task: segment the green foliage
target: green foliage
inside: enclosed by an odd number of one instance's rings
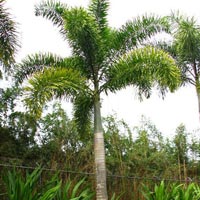
[[[120,199],[122,195],[116,196],[116,194],[114,193],[111,198],[111,200],[120,200]]]
[[[163,180],[160,184],[161,185],[155,185],[154,190],[152,193],[151,191],[148,187],[144,186],[144,191],[142,192],[145,198],[145,199],[150,200],[171,200],[172,198],[171,193],[168,192],[165,184]]]
[[[185,84],[189,83],[195,86],[198,96],[199,94],[199,79],[200,75],[199,71],[200,67],[199,63],[200,59],[199,53],[200,45],[200,26],[197,21],[194,17],[190,17],[184,16],[179,13],[172,13],[171,18],[172,27],[173,43],[172,42],[171,47],[173,50],[174,58],[175,58],[181,71],[182,75],[182,83]],[[199,102],[200,102],[199,96],[198,98]]]
[[[16,87],[12,87],[10,88],[2,89],[1,95],[0,98],[0,137],[2,138],[0,141],[0,156],[4,157],[19,158],[24,157],[24,154],[28,153],[27,149],[31,146],[35,145],[34,137],[37,130],[37,123],[35,120],[30,114],[23,112],[16,111],[16,106],[18,105],[19,107],[19,100],[18,100],[21,93],[21,89]]]
[[[3,65],[3,66],[5,70],[9,69],[14,62],[14,57],[18,47],[19,47],[18,34],[16,28],[17,30],[17,26],[16,23],[11,17],[11,15],[5,7],[4,4],[5,0],[0,0],[0,43],[0,64]]]
[[[16,105],[16,101],[15,101],[17,97],[18,97],[20,93],[20,89],[15,87],[11,87],[13,88],[5,88],[7,89],[0,88],[1,91],[0,96],[0,124],[1,126],[8,125],[9,117],[9,113],[15,112],[14,111],[14,109]]]
[[[53,22],[53,24],[57,26],[60,30],[61,33],[65,38],[66,34],[66,33],[63,27],[63,23],[64,23],[62,18],[62,14],[68,9],[67,5],[59,2],[49,1],[48,1],[40,3],[38,6],[35,6],[35,15],[37,16],[41,16],[45,17]]]
[[[171,91],[174,91],[180,83],[179,76],[179,70],[175,66],[175,62],[171,59],[169,55],[163,51],[150,47],[146,47],[144,48],[138,49],[130,52],[118,61],[114,68],[109,68],[109,77],[105,86],[105,90],[109,89],[111,91],[119,90],[120,88],[124,88],[128,85],[132,85],[138,87],[140,96],[143,94],[147,97],[150,97],[152,87],[157,83],[160,89],[163,94],[168,86]]]
[[[26,199],[33,200],[52,200],[55,196],[59,189],[61,185],[61,182],[57,183],[55,181],[55,185],[52,188],[48,189],[50,188],[45,189],[45,186],[41,186],[44,188],[39,190],[38,190],[37,186],[42,170],[39,166],[38,168],[34,170],[31,174],[26,173],[25,181],[23,178],[20,174],[15,171],[11,172],[9,171],[7,176],[4,177],[4,178],[6,185],[6,190],[8,194],[9,199],[12,200],[20,200],[18,199],[24,200],[28,200]]]
[[[187,158],[188,147],[187,144],[188,144],[187,139],[187,134],[185,126],[182,123],[176,130],[176,134],[174,138],[174,142],[175,146],[174,148],[175,152],[174,152],[177,157],[179,160],[182,165],[183,163],[188,161]]]
[[[166,17],[160,18],[162,17],[157,17],[153,15],[147,16],[149,15],[143,15],[145,16],[138,17],[133,20],[130,20],[118,30],[114,33],[116,34],[114,38],[114,49],[117,51],[116,54],[121,56],[122,55],[128,51],[135,49],[135,47],[143,46],[145,41],[146,41],[154,35],[163,31],[165,32],[169,32],[169,23]]]
[[[95,194],[91,192],[89,188],[81,188],[85,181],[85,179],[82,179],[74,185],[72,189],[72,182],[70,181],[66,182],[64,186],[61,188],[60,189],[55,199],[56,200],[91,200],[94,195]]]
[[[91,96],[86,93],[78,96],[74,99],[74,108],[73,106],[74,114],[74,118],[77,125],[77,127],[78,131],[83,138],[84,138],[84,134],[86,134],[90,133],[91,129],[92,120],[93,112],[93,100]]]
[[[41,147],[37,150],[40,151],[39,158],[39,163],[43,163],[47,167],[58,169],[66,169],[74,171],[75,168],[78,171],[82,171],[83,169],[88,172],[92,172],[92,168],[93,162],[92,163],[93,156],[93,152],[91,152],[92,144],[92,140],[91,142],[92,137],[91,130],[86,130],[89,132],[85,132],[81,135],[78,131],[78,128],[74,120],[70,120],[63,109],[59,103],[55,103],[52,108],[53,112],[49,113],[40,120],[40,129],[38,137],[38,140],[41,145]]]
[[[107,0],[92,0],[88,9],[80,7],[68,8],[64,3],[49,1],[43,2],[35,7],[35,14],[46,18],[52,21],[59,29],[62,35],[64,34],[72,50],[72,58],[62,60],[71,60],[76,57],[80,64],[78,68],[72,63],[68,67],[69,62],[61,62],[59,68],[59,64],[55,58],[55,64],[38,55],[40,61],[45,61],[38,64],[38,59],[35,59],[36,63],[29,57],[28,62],[22,63],[17,72],[17,76],[20,81],[30,76],[29,85],[26,89],[26,104],[34,115],[39,118],[42,114],[43,106],[54,97],[59,98],[64,97],[70,99],[75,106],[74,112],[75,116],[75,120],[78,124],[85,123],[77,130],[84,131],[88,128],[89,121],[93,110],[94,112],[94,129],[95,137],[103,133],[101,118],[101,94],[109,91],[114,92],[130,85],[136,86],[139,90],[139,94],[149,97],[152,89],[156,84],[162,93],[168,89],[173,92],[179,85],[180,79],[180,73],[171,57],[166,53],[151,47],[144,47],[146,40],[158,33],[164,31],[168,31],[168,23],[165,18],[153,17],[155,16],[138,18],[129,22],[119,30],[115,30],[108,26],[107,19],[108,14],[107,12],[109,4]],[[96,194],[98,200],[100,196],[107,199],[106,184],[106,175],[104,153],[104,144],[99,142],[97,137],[94,139],[96,180],[97,186]],[[24,70],[24,66],[29,66],[30,70]],[[49,60],[54,61],[54,59]]]
[[[199,191],[199,186],[193,183],[192,183],[188,185],[181,184],[177,185],[178,184],[172,184],[166,185],[164,181],[163,181],[159,184],[161,185],[155,185],[154,191],[151,192],[151,191],[148,187],[144,186],[143,195],[144,196],[146,200],[195,200],[199,199],[199,195],[200,195]]]
[[[115,191],[115,198],[117,198],[122,194],[121,199],[142,199],[140,191],[142,183],[146,185],[151,189],[157,181],[161,179],[180,180],[198,180],[199,172],[199,140],[194,138],[192,141],[183,139],[189,134],[182,125],[177,128],[177,131],[173,138],[165,140],[152,122],[143,117],[141,120],[141,125],[132,129],[122,120],[117,120],[116,116],[108,116],[104,121],[106,158],[108,178],[108,188],[110,199]],[[52,108],[52,113],[48,113],[38,122],[40,127],[37,131],[35,139],[38,143],[31,143],[27,146],[25,140],[16,137],[20,131],[23,136],[23,125],[25,130],[24,134],[29,135],[31,128],[24,118],[26,124],[21,123],[22,117],[16,118],[16,122],[19,118],[19,123],[13,123],[12,128],[15,134],[10,129],[0,128],[0,152],[1,164],[5,163],[10,164],[31,166],[35,167],[36,163],[40,163],[46,167],[51,169],[76,172],[65,175],[74,180],[71,185],[70,193],[77,180],[81,180],[79,172],[93,173],[93,162],[94,154],[91,150],[93,145],[92,140],[92,129],[88,133],[81,136],[77,130],[76,123],[67,116],[61,105],[57,103]],[[84,181],[94,186],[93,174]],[[49,182],[48,174],[43,173],[42,182]],[[178,155],[183,155],[183,161],[179,161]],[[63,191],[65,180],[61,188],[61,194]],[[170,184],[165,185],[170,191]],[[61,177],[65,177],[64,171]],[[80,188],[84,188],[84,183]]]
[[[29,175],[26,171],[26,175],[25,179],[21,173],[17,173],[15,169],[12,173],[10,170],[6,176],[4,176],[4,180],[6,184],[6,191],[8,194],[8,198],[11,200],[20,200],[18,199],[25,200],[79,200],[89,200],[94,196],[94,192],[93,194],[88,187],[83,187],[84,183],[85,183],[85,179],[83,179],[78,182],[74,185],[73,186],[71,181],[67,181],[63,186],[61,181],[58,180],[58,174],[52,177],[53,178],[44,185],[44,182],[43,185],[39,184],[40,179],[42,171],[43,171],[42,168],[38,167],[30,174]]]
[[[28,86],[24,89],[30,94],[28,95],[32,97],[26,99],[26,103],[31,109],[31,113],[33,113],[36,117],[40,117],[42,113],[43,105],[44,107],[45,102],[49,101],[55,97],[60,98],[64,95],[67,99],[68,98],[72,97],[82,92],[88,88],[85,84],[85,79],[80,75],[79,71],[71,70],[73,69],[57,68],[51,68],[44,70],[43,74],[35,74],[34,76],[29,82],[31,86]]]
[[[30,55],[23,59],[21,63],[16,66],[16,70],[17,72],[15,75],[15,82],[18,83],[22,83],[24,79],[28,78],[33,72],[38,72],[53,65],[55,67],[59,66],[60,67],[64,67],[65,61],[64,59],[58,56],[57,56],[50,53],[43,54],[42,53],[38,54]],[[68,63],[67,67],[69,65]]]
[[[53,67],[58,70],[57,66],[69,68],[76,74],[77,68],[81,73],[80,80],[86,78],[89,83],[91,91],[91,99],[99,93],[118,90],[128,85],[132,85],[139,88],[139,93],[144,94],[148,97],[151,92],[151,88],[157,84],[163,94],[168,86],[172,92],[179,86],[179,73],[172,59],[165,52],[148,47],[134,50],[149,38],[159,32],[168,31],[169,27],[167,19],[151,16],[144,16],[128,22],[125,26],[118,30],[114,30],[109,27],[106,19],[109,1],[92,0],[88,10],[81,8],[69,8],[64,3],[49,1],[43,2],[35,7],[36,16],[42,16],[50,20],[61,29],[67,38],[73,51],[73,57],[79,57],[78,68],[71,63],[64,61],[69,59],[62,59],[49,55],[40,56],[39,54],[34,57],[29,57],[20,64],[16,77],[21,82],[25,78],[35,73],[40,71],[41,75],[33,76],[34,80],[30,82],[33,88],[30,92],[27,98],[33,99],[33,93],[39,89],[38,86],[46,87],[46,82],[42,80],[42,76],[46,76],[46,72],[45,67]],[[32,110],[41,110],[41,106],[50,99],[45,97],[44,93],[27,105],[32,105],[42,99],[40,105],[36,105]],[[48,91],[47,93],[58,97],[69,93],[68,87],[63,87],[67,84],[64,81],[58,88],[63,91],[58,95]],[[76,98],[77,91],[73,95],[69,98]],[[81,88],[76,87],[76,91]],[[41,79],[43,84],[38,80]],[[56,91],[58,87],[54,87]]]

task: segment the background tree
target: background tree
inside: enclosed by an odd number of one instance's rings
[[[189,146],[187,140],[187,135],[186,130],[184,125],[180,125],[176,130],[176,134],[173,141],[175,146],[174,147],[174,155],[177,159],[179,168],[179,175],[180,181],[182,178],[182,174],[184,174],[184,177],[186,177],[186,164],[188,161],[188,150]],[[183,173],[182,172],[183,170]]]
[[[71,99],[74,105],[74,115],[80,131],[83,133],[89,126],[91,117],[94,116],[94,147],[95,161],[96,183],[96,194],[97,200],[103,199],[107,199],[106,184],[106,168],[105,163],[104,140],[101,116],[101,94],[104,93],[114,92],[131,85],[135,86],[138,90],[140,96],[144,95],[149,98],[152,87],[156,86],[163,94],[169,87],[170,91],[174,91],[179,84],[179,71],[171,57],[163,51],[148,46],[144,47],[143,43],[153,35],[164,30],[168,30],[168,25],[166,18],[162,18],[151,16],[144,16],[128,22],[119,29],[114,29],[108,26],[107,17],[107,12],[109,4],[108,0],[91,0],[89,9],[78,7],[70,8],[65,4],[58,2],[47,1],[42,3],[35,7],[35,15],[42,16],[52,21],[54,25],[58,27],[63,37],[67,39],[72,49],[72,56],[67,58],[63,58],[50,54],[38,54],[30,56],[23,60],[18,69],[16,76],[18,82],[22,82],[23,80],[32,76],[26,89],[27,93],[26,104],[30,106],[32,112],[38,117],[42,114],[43,105],[54,97],[65,97]]]

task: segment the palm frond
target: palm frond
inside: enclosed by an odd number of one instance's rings
[[[150,43],[152,47],[154,47],[162,50],[169,53],[174,59],[177,57],[177,53],[175,47],[175,46],[172,42],[160,41],[155,41],[151,43]]]
[[[76,57],[62,58],[56,55],[50,53],[46,53],[42,54],[43,53],[37,53],[39,54],[30,55],[28,56],[19,63],[16,67],[15,77],[16,83],[21,83],[27,78],[33,74],[37,72],[42,71],[46,68],[52,67],[61,67],[77,69],[78,67],[81,71],[82,68],[83,73],[87,73],[83,71],[86,70],[86,67],[84,67],[84,62],[80,57]]]
[[[173,59],[165,52],[161,50],[148,46],[149,47],[142,48],[132,51],[128,54],[124,56],[109,70],[107,82],[103,87],[102,85],[102,90],[109,90],[112,92],[124,88],[129,85],[136,86],[139,90],[139,95],[144,94],[147,98],[151,94],[151,90],[152,86],[157,85],[163,94],[168,87],[172,92],[179,86],[180,82],[180,72]]]
[[[105,33],[106,29],[107,31],[108,23],[107,18],[108,12],[107,14],[108,10],[109,4],[108,0],[91,0],[91,5],[90,3],[89,9],[95,17],[96,21],[97,22],[99,27],[101,31],[101,32]]]
[[[74,100],[73,102],[74,108],[73,106],[74,112],[74,118],[77,125],[78,131],[81,135],[82,135],[89,132],[91,127],[91,119],[93,111],[93,100],[92,96],[88,93],[82,93],[82,94],[77,96]]]
[[[35,117],[40,117],[44,104],[49,101],[54,97],[59,98],[63,97],[68,98],[70,99],[83,92],[87,89],[85,78],[81,76],[80,72],[70,69],[62,68],[55,68],[51,67],[51,68],[46,69],[41,73],[36,73],[29,81],[29,86],[25,87],[26,95],[25,103],[30,109],[31,113],[32,113],[37,116]]]
[[[16,52],[19,47],[18,34],[17,29],[16,31],[17,26],[16,22],[15,22],[11,19],[10,14],[6,8],[4,8],[4,0],[1,0],[0,3],[0,64],[2,64],[5,68],[5,70],[10,67],[11,64],[13,64],[15,59],[14,58]]]
[[[98,58],[102,58],[101,57],[99,49],[100,39],[98,27],[94,17],[87,12],[84,8],[72,8],[68,13],[67,11],[63,17],[65,22],[65,30],[67,31],[67,35],[69,42],[69,43],[72,48],[75,55],[83,57],[85,59],[86,63],[90,68],[91,66],[91,71],[94,71],[93,66],[97,65],[98,61]]]
[[[35,15],[37,16],[41,16],[52,21],[54,25],[56,25],[60,30],[61,34],[65,37],[66,37],[66,33],[64,29],[64,24],[62,16],[68,9],[67,5],[60,2],[50,1],[52,0],[44,2],[44,1],[39,4],[35,6]]]
[[[113,47],[116,51],[120,50],[120,54],[124,54],[126,52],[142,45],[146,40],[150,38],[156,34],[165,31],[163,32],[168,32],[169,30],[169,24],[167,18],[163,17],[149,16],[143,15],[145,16],[139,17],[131,21],[129,21],[118,30],[116,30],[116,35],[113,42],[114,46]]]
[[[96,24],[97,24],[99,37],[101,38],[99,43],[98,44],[99,48],[98,57],[99,62],[97,62],[102,64],[101,68],[103,67],[105,58],[108,57],[108,54],[110,50],[110,47],[112,43],[112,32],[110,27],[109,27],[107,18],[108,14],[109,2],[108,0],[91,0],[91,2],[89,6],[89,11],[91,12],[92,16],[94,16]],[[105,65],[107,65],[106,62]]]

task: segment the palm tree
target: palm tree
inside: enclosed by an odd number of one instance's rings
[[[5,70],[9,68],[14,62],[14,56],[19,45],[16,28],[16,23],[11,19],[10,14],[4,6],[4,1],[6,0],[0,0],[0,65],[4,65],[3,66]],[[0,70],[0,74],[2,73]]]
[[[35,7],[35,15],[42,16],[52,21],[55,26],[57,26],[64,39],[67,39],[72,49],[72,57],[62,58],[49,53],[30,55],[19,64],[16,76],[17,82],[22,82],[25,78],[30,78],[29,84],[26,88],[26,102],[32,112],[39,117],[42,112],[43,105],[54,97],[65,97],[72,100],[74,107],[74,116],[77,122],[79,128],[82,133],[89,127],[92,115],[94,118],[94,149],[95,163],[96,185],[96,200],[107,200],[105,155],[104,146],[104,139],[101,115],[101,93],[107,94],[110,92],[115,92],[129,85],[132,85],[138,88],[139,95],[149,97],[153,86],[157,86],[163,94],[169,88],[170,91],[174,91],[179,84],[180,73],[173,60],[167,53],[149,46],[143,46],[143,42],[150,38],[153,35],[164,30],[168,30],[168,24],[165,18],[161,18],[152,16],[144,16],[128,22],[119,29],[114,29],[108,26],[107,16],[107,12],[109,4],[108,0],[91,0],[88,10],[81,7],[70,8],[65,4],[58,2],[47,1],[40,4]]]
[[[196,92],[198,100],[198,104],[199,118],[200,120],[200,26],[194,18],[195,17],[188,17],[173,13],[171,18],[172,20],[172,31],[174,39],[172,45],[170,49],[180,68],[182,73],[182,83],[185,84],[191,84],[196,88]]]

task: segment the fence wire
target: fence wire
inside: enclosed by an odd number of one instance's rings
[[[166,180],[164,181],[180,182],[184,182],[188,181],[189,182],[193,182],[193,179],[189,177],[188,178],[187,180],[185,179],[166,178],[158,177],[157,176],[151,177],[132,176],[119,175],[111,174],[107,174],[107,177],[116,178],[134,179],[141,180],[146,180],[159,181]],[[96,174],[94,173],[82,172],[67,170],[60,169],[42,168],[42,171],[48,171],[64,173],[68,173],[80,175],[90,175],[94,176]],[[29,169],[34,170],[38,167],[25,166],[19,165],[3,164],[0,164],[0,167],[16,168],[23,169]],[[200,180],[196,180],[194,181],[200,183]]]

